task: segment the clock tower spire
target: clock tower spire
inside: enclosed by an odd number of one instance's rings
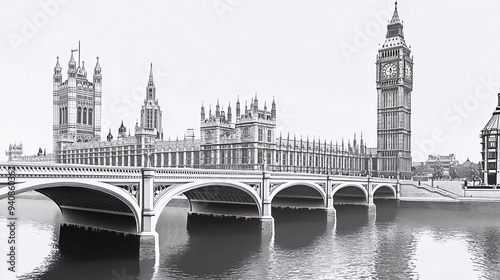
[[[396,2],[393,16],[387,27],[387,32],[385,41],[378,52],[376,64],[376,78],[378,101],[377,151],[379,176],[410,177],[411,175],[411,94],[413,87],[413,60],[410,49],[406,44],[403,31],[403,25],[399,16],[397,2]]]

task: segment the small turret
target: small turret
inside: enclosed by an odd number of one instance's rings
[[[220,110],[219,99],[217,99],[216,110],[216,118],[219,118],[220,116]]]
[[[201,111],[200,115],[201,117],[201,121],[204,121],[205,119],[205,109],[202,101]]]
[[[236,105],[236,118],[239,118],[241,116],[240,105],[239,96],[238,94]]]
[[[99,61],[99,57],[96,57],[96,64],[94,70],[94,76],[101,75],[101,67]]]
[[[102,78],[101,67],[99,61],[99,57],[96,57],[96,64],[94,68],[94,73],[93,78],[94,84],[101,84],[102,82]],[[99,89],[100,91],[100,86]]]
[[[258,112],[258,104],[257,93],[255,93],[255,97],[253,101],[253,110],[254,114],[257,114]]]
[[[109,132],[107,136],[107,141],[112,141],[113,139],[113,135],[111,133],[111,129],[109,129]]]
[[[229,102],[227,112],[227,119],[230,124],[232,121],[232,115],[231,106]]]
[[[71,51],[71,56],[70,60],[68,64],[68,78],[75,78],[76,76],[76,62],[73,55],[74,50]]]
[[[75,61],[73,53],[76,50],[71,50],[71,55],[70,59],[68,63],[69,68],[76,69],[76,61]]]
[[[273,96],[273,100],[271,110],[271,118],[274,119],[276,118],[276,106],[275,101]]]
[[[57,57],[56,66],[55,64],[54,71],[54,76],[53,74],[54,83],[61,83],[62,81],[62,69],[59,62],[59,57]]]
[[[86,78],[87,77],[87,73],[85,67],[84,61],[82,61],[82,65],[81,72],[82,76]]]
[[[123,138],[127,137],[127,130],[123,123],[123,121],[122,119],[121,125],[118,130],[118,138]]]

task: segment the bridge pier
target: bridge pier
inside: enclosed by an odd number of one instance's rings
[[[159,236],[157,232],[142,232],[138,234],[139,242],[139,252],[138,256],[140,261],[153,260],[157,261],[159,258]]]
[[[262,211],[260,219],[261,231],[263,242],[271,241],[274,237],[274,219],[272,216],[272,202],[269,197],[270,193],[270,185],[271,173],[265,169],[263,172],[263,178],[261,190],[262,204]]]
[[[376,208],[375,204],[372,203],[371,205],[369,204],[367,208],[368,214],[368,223],[370,226],[375,224],[376,218]]]
[[[139,260],[159,260],[159,241],[158,234],[155,230],[155,225],[153,219],[155,215],[154,212],[154,181],[155,173],[154,169],[148,168],[142,168],[142,187],[139,193],[139,205],[141,209],[141,226],[139,234],[138,232],[139,242]]]
[[[326,201],[325,210],[327,213],[327,223],[336,223],[336,210],[334,207],[334,201],[332,192],[333,190],[333,183],[331,180],[330,175],[327,176],[326,191]]]

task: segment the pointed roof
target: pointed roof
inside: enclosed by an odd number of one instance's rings
[[[398,12],[397,8],[397,4],[398,4],[396,0],[395,5],[395,9],[391,20],[389,24],[394,24],[401,23],[401,22]]]
[[[72,49],[71,54],[70,60],[68,64],[70,66],[76,66],[76,62],[73,55],[73,51]]]
[[[57,55],[57,59],[56,64],[54,68],[55,73],[56,72],[60,72],[62,68],[61,67],[59,62],[59,58]]]
[[[119,128],[119,133],[126,133],[126,129],[123,123],[123,121],[122,119],[121,126]]]
[[[489,121],[483,129],[483,133],[493,132],[500,133],[500,92],[498,95],[498,105],[493,113],[493,114]]]
[[[97,60],[96,63],[94,70],[95,73],[100,73],[101,67],[99,61],[99,57],[96,57]]]
[[[84,76],[87,76],[87,71],[86,71],[84,63],[86,62],[82,61],[82,66],[81,71]]]

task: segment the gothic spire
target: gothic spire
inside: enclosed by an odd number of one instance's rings
[[[149,81],[153,81],[153,73],[152,62],[150,65],[150,68]]]
[[[395,8],[393,16],[391,20],[388,25],[386,38],[398,37],[403,38],[404,38],[403,29],[403,25],[398,13],[397,4],[397,0],[395,3]],[[389,46],[401,44],[405,45],[404,40],[401,42],[393,41],[389,42]],[[387,39],[385,44],[386,48],[388,44]]]
[[[391,20],[390,23],[391,24],[401,23],[397,8],[397,4],[398,4],[396,0],[395,2],[395,9]]]

